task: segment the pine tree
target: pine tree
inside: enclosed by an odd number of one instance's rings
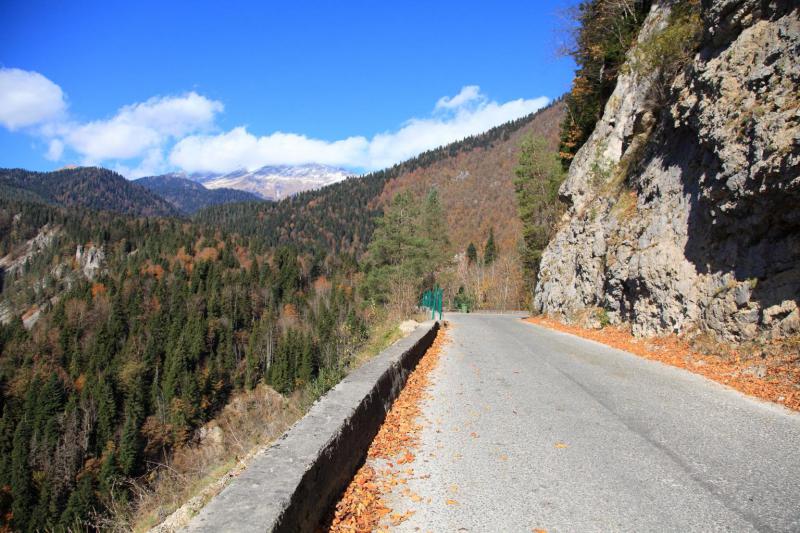
[[[32,470],[29,464],[30,443],[33,436],[32,424],[25,414],[18,424],[14,435],[11,459],[11,484],[13,501],[12,506],[15,528],[21,531],[27,531],[36,501],[35,489],[31,475]],[[35,402],[26,401],[26,406],[31,405]]]
[[[446,260],[450,245],[447,228],[447,224],[442,206],[439,197],[437,189],[432,188],[426,197],[421,216],[422,235],[428,241],[429,245],[428,262],[427,269],[429,273],[432,273],[440,267]]]
[[[34,432],[43,441],[46,446],[48,451],[53,449],[57,443],[60,432],[60,428],[56,417],[63,409],[65,397],[63,386],[56,374],[52,373],[50,377],[41,390],[34,423]]]
[[[91,514],[96,502],[95,493],[94,481],[91,474],[85,474],[78,480],[76,488],[69,496],[66,507],[60,518],[60,524],[64,529],[72,531],[83,531],[87,529],[86,524],[87,519]]]
[[[297,367],[297,378],[296,380],[299,385],[308,385],[312,380],[314,368],[312,344],[311,341],[310,336],[303,335],[302,339],[298,346],[299,350],[299,359]]]
[[[470,242],[467,248],[466,253],[467,259],[469,264],[473,264],[477,262],[478,257],[477,254],[477,250],[474,243]]]
[[[270,369],[270,384],[274,389],[283,394],[291,393],[292,387],[292,380],[293,376],[290,369],[291,365],[290,363],[291,353],[290,338],[292,334],[291,329],[285,336],[279,341],[275,356],[275,360]]]
[[[404,282],[420,286],[424,276],[430,270],[430,241],[424,236],[420,226],[420,209],[409,191],[397,194],[385,211],[383,217],[377,221],[377,226],[369,245],[366,262],[367,275],[364,286],[365,297],[379,303],[388,302],[390,287]]]
[[[140,427],[143,420],[145,411],[144,398],[144,392],[143,388],[137,387],[132,390],[127,399],[125,407],[125,419],[120,440],[118,458],[119,465],[121,473],[126,476],[131,476],[136,474],[140,465],[140,459],[143,445],[140,433]]]
[[[494,233],[493,228],[491,228],[484,250],[484,265],[489,266],[496,260],[498,252],[495,242]]]
[[[523,225],[523,239],[522,262],[527,292],[530,298],[535,287],[542,254],[554,230],[557,221],[563,209],[558,200],[558,191],[565,175],[557,154],[548,149],[547,143],[542,137],[526,137],[521,144],[519,163],[515,171],[516,177],[514,182],[519,216]]]
[[[5,403],[3,407],[3,413],[0,419],[0,486],[11,485],[11,460],[13,448],[13,439],[15,431],[15,422],[12,418],[12,411],[10,403]]]
[[[96,449],[101,450],[105,448],[107,443],[113,439],[115,428],[117,412],[116,402],[113,388],[109,380],[105,375],[101,375],[95,388],[95,398],[97,403],[98,417],[96,429]]]

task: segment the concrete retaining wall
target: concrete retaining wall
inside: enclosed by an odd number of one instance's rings
[[[244,472],[202,509],[185,530],[192,532],[298,532],[315,530],[365,459],[366,452],[392,404],[404,385],[409,374],[435,338],[439,326],[438,322],[426,322],[408,336],[398,341],[360,368],[350,374],[319,401],[275,444],[253,459]]]

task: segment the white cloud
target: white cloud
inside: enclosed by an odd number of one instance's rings
[[[237,127],[225,133],[211,136],[189,136],[179,141],[174,147],[170,156],[171,163],[187,171],[227,172],[242,168],[252,169],[271,164],[299,164],[315,162],[323,164],[345,166],[357,166],[370,143],[363,137],[351,137],[343,140],[331,142],[309,138],[303,135],[277,132],[267,136],[257,137],[250,133],[243,127]]]
[[[227,172],[243,168],[251,170],[265,165],[319,163],[355,169],[373,170],[390,166],[430,149],[485,131],[493,127],[536,111],[548,103],[548,98],[519,99],[502,103],[489,100],[477,85],[464,86],[456,95],[439,98],[430,116],[410,119],[395,130],[383,132],[370,138],[355,136],[333,141],[311,138],[302,134],[281,132],[258,136],[241,126],[219,133],[213,133],[217,116],[225,109],[222,103],[193,92],[175,96],[160,96],[122,107],[110,118],[81,123],[67,116],[64,94],[59,86],[38,73],[16,69],[0,69],[0,124],[11,130],[26,128],[28,133],[40,137],[47,145],[46,158],[52,160],[75,158],[82,164],[108,166],[129,177],[157,174],[178,168],[190,172]]]
[[[62,157],[64,147],[63,142],[57,139],[52,139],[48,146],[48,150],[45,156],[48,159],[52,161],[57,161]]]
[[[0,68],[0,124],[12,131],[21,128],[32,126],[58,118],[64,111],[66,107],[63,93],[60,87],[39,73],[13,68]]]
[[[440,98],[435,108],[439,113],[429,118],[409,120],[396,131],[378,134],[371,139],[359,136],[333,141],[314,139],[302,135],[280,132],[258,137],[241,127],[215,135],[190,135],[177,142],[169,157],[170,163],[189,172],[227,172],[242,168],[252,169],[271,164],[297,164],[313,162],[354,168],[377,169],[392,165],[422,152],[486,130],[503,123],[536,111],[548,103],[548,98],[520,99],[504,103],[489,101],[476,85],[462,88],[457,96]]]
[[[129,159],[143,156],[153,149],[163,146],[168,140],[180,138],[190,133],[206,130],[212,127],[216,114],[223,110],[222,103],[208,99],[194,92],[179,96],[151,98],[145,102],[126,106],[120,109],[115,116],[107,120],[94,121],[85,124],[67,125],[61,129],[64,143],[90,161],[101,161],[109,159]]]
[[[464,86],[458,94],[452,97],[444,96],[437,101],[435,108],[437,109],[452,109],[461,107],[476,100],[481,101],[485,100],[485,98],[480,92],[480,87],[476,85],[470,85],[468,86]]]
[[[137,165],[133,167],[119,163],[113,166],[113,170],[122,175],[130,179],[135,179],[140,177],[157,175],[167,173],[170,169],[164,159],[161,148],[154,148],[149,150]]]

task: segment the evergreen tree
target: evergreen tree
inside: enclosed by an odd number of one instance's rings
[[[299,358],[297,370],[297,376],[296,380],[299,385],[306,385],[310,383],[312,379],[314,370],[313,351],[312,343],[309,336],[303,335],[302,339],[299,346]]]
[[[68,531],[82,531],[87,530],[87,520],[95,506],[95,490],[92,477],[89,473],[80,477],[76,487],[69,496],[65,509],[61,515],[59,520],[61,528]]]
[[[478,257],[477,254],[477,250],[474,243],[470,242],[467,248],[466,253],[467,258],[469,264],[473,264],[477,262]]]
[[[136,474],[140,466],[140,459],[142,452],[142,441],[140,433],[140,427],[144,418],[145,408],[143,399],[144,395],[144,388],[137,387],[132,390],[127,399],[125,407],[125,419],[120,440],[118,457],[120,472],[126,476],[131,476]]]
[[[484,265],[487,266],[491,265],[495,261],[497,257],[498,251],[496,246],[493,228],[491,228],[484,250]]]
[[[26,415],[18,424],[14,435],[11,459],[11,485],[13,501],[12,506],[15,527],[21,531],[27,531],[36,501],[35,488],[31,474],[32,470],[29,463],[30,443],[33,436],[32,424]],[[35,402],[26,401],[26,405],[31,405]],[[29,398],[32,396],[29,391]]]
[[[398,303],[407,306],[417,299],[420,289],[434,285],[435,273],[446,261],[449,250],[449,241],[444,217],[437,190],[431,189],[421,208],[409,191],[397,194],[385,211],[383,217],[377,221],[365,261],[367,274],[363,288],[366,298],[378,303],[385,303],[393,299]]]
[[[106,447],[106,443],[113,440],[115,429],[117,409],[114,391],[111,384],[105,375],[102,375],[96,385],[94,394],[97,404],[98,419],[96,429],[96,449],[101,450]]]
[[[523,225],[523,240],[522,261],[527,291],[531,298],[536,283],[542,254],[555,228],[556,223],[563,209],[558,200],[558,191],[565,175],[557,154],[547,148],[547,143],[542,137],[527,137],[522,141],[518,165],[515,170],[516,178],[514,182],[518,207],[518,212]]]
[[[429,243],[429,263],[428,267],[431,273],[446,261],[450,245],[449,240],[446,221],[444,213],[439,197],[437,189],[432,188],[429,192],[425,200],[423,207],[421,219],[422,233]]]

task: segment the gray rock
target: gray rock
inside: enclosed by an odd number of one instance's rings
[[[632,71],[621,74],[596,129],[574,159],[559,195],[570,205],[559,230],[543,254],[534,305],[538,311],[570,318],[587,308],[604,307],[612,321],[629,320],[636,335],[681,332],[694,327],[709,329],[729,341],[800,333],[800,183],[800,61],[800,18],[789,2],[760,3],[755,0],[719,0],[704,9],[705,36],[699,53],[673,81],[665,103],[655,106],[651,91],[652,79],[639,79]],[[638,37],[641,44],[667,25],[671,1],[655,1]],[[628,158],[635,158],[619,192],[606,183]],[[621,205],[635,201],[635,208],[622,209]]]

